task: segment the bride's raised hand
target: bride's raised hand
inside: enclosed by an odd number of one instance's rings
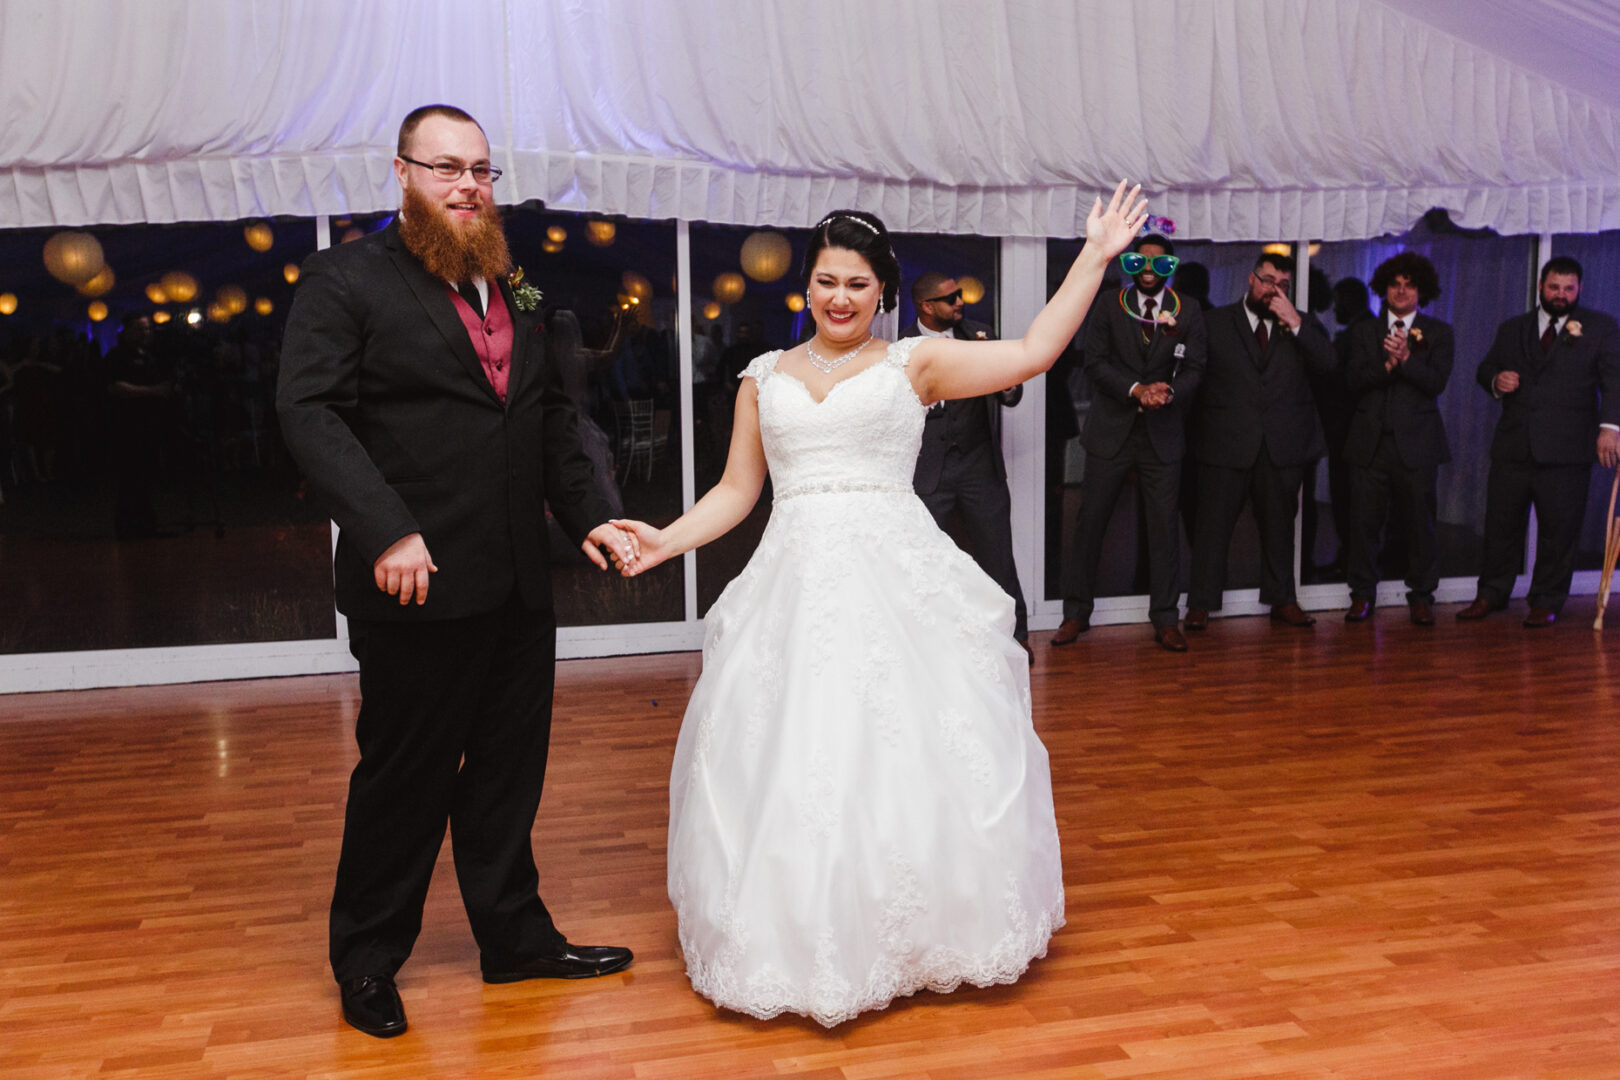
[[[1096,245],[1107,260],[1111,259],[1125,250],[1136,236],[1147,216],[1147,200],[1139,198],[1142,186],[1137,185],[1126,194],[1127,180],[1121,180],[1106,208],[1099,197],[1095,199],[1086,223],[1087,246]]]
[[[629,555],[623,559],[615,558],[615,563],[623,577],[632,577],[644,572],[665,561],[673,554],[664,542],[662,531],[639,520],[613,519],[608,523],[631,537],[631,550]]]

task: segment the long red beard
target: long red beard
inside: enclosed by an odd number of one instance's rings
[[[413,187],[405,187],[403,201],[403,213],[399,221],[399,232],[404,243],[430,273],[450,283],[461,283],[480,276],[491,281],[510,270],[511,260],[498,209],[493,203],[484,203],[473,220],[463,226],[450,218],[446,211]]]

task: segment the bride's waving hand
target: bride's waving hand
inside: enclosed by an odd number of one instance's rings
[[[1127,248],[1145,221],[1148,203],[1140,197],[1140,184],[1127,192],[1127,181],[1121,180],[1106,207],[1097,197],[1086,222],[1086,242],[1060,287],[1021,338],[992,341],[964,341],[947,338],[927,338],[915,347],[908,373],[923,403],[973,397],[1009,388],[1048,370],[1078,329],[1092,303],[1109,261]]]

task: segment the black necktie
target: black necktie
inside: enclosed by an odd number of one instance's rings
[[[1406,325],[1402,319],[1397,319],[1393,325],[1393,331],[1397,334],[1399,334],[1406,330]]]
[[[1540,347],[1544,354],[1549,353],[1557,338],[1557,319],[1549,319],[1548,325],[1540,338]]]
[[[457,286],[457,291],[481,320],[484,316],[484,309],[482,299],[476,285],[470,281],[466,281]]]

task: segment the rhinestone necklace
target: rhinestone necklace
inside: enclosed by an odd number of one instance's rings
[[[806,342],[807,356],[812,365],[824,373],[830,373],[847,363],[859,353],[872,341],[874,336],[870,335],[853,349],[841,355],[831,359],[826,358],[816,351],[812,342]]]

